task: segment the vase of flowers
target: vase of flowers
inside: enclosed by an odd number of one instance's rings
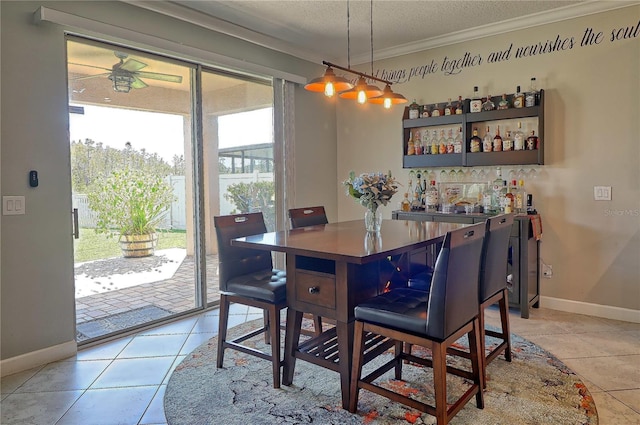
[[[347,195],[349,195],[366,208],[364,219],[367,232],[377,233],[380,231],[382,219],[382,212],[377,210],[380,205],[387,205],[393,195],[397,192],[398,184],[395,179],[391,175],[391,171],[387,174],[381,173],[364,173],[357,176],[351,171],[348,179],[343,182],[347,190]]]

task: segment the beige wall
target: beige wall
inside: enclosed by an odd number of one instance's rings
[[[633,6],[609,12],[500,35],[375,62],[374,70],[407,70],[434,61],[442,64],[443,57],[460,58],[467,52],[486,58],[484,64],[462,70],[459,74],[447,76],[440,71],[393,85],[394,89],[419,103],[441,102],[459,95],[469,97],[475,84],[483,95],[488,92],[495,95],[514,92],[517,85],[528,88],[530,78],[535,76],[546,93],[545,114],[545,165],[537,167],[538,179],[527,182],[528,190],[534,194],[535,206],[542,215],[544,234],[540,252],[544,263],[553,265],[553,278],[541,280],[541,294],[570,309],[574,302],[582,303],[595,314],[601,305],[613,310],[621,309],[624,317],[640,317],[640,65],[640,33],[633,39],[610,42],[608,38],[612,29],[638,26],[640,21],[640,6]],[[338,108],[338,179],[346,178],[350,170],[359,172],[391,170],[406,186],[408,170],[402,170],[402,107],[397,107],[392,111],[382,111],[374,105],[361,107],[343,101]],[[574,47],[568,50],[515,59],[516,47],[557,39],[558,34],[562,39],[574,37]],[[360,218],[363,209],[346,196],[338,196],[339,219]],[[598,45],[581,47],[580,42],[587,27],[603,33],[604,40]],[[593,185],[612,186],[613,201],[593,201]],[[485,62],[490,53],[507,49],[513,43],[510,60],[492,64]],[[385,207],[386,218],[398,205]]]

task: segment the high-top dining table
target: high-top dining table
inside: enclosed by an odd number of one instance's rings
[[[366,233],[364,220],[356,220],[255,235],[232,240],[232,245],[241,247],[282,252],[286,253],[287,289],[287,312],[283,377],[283,385],[292,385],[296,359],[304,360],[339,372],[343,409],[348,407],[354,335],[354,308],[360,303],[384,291],[392,281],[397,282],[397,275],[408,276],[416,266],[424,266],[433,254],[429,248],[443,241],[447,232],[466,225],[456,223],[383,220],[380,233]],[[335,320],[335,325],[318,336],[300,342],[300,333],[304,312]],[[393,270],[389,272],[389,264],[393,264]]]

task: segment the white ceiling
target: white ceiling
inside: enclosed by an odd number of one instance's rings
[[[638,1],[611,1],[581,0],[577,1],[525,0],[373,0],[338,0],[262,0],[206,1],[202,0],[148,1],[129,1],[129,3],[182,19],[198,25],[216,30],[311,61],[327,60],[346,65],[349,59],[352,65],[370,62],[373,42],[373,60],[377,60],[471,39],[627,6]]]

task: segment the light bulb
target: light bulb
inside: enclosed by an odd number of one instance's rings
[[[384,108],[389,109],[391,108],[392,104],[392,102],[390,98],[386,97],[387,98],[384,98],[383,104]]]
[[[328,82],[325,84],[325,88],[324,92],[325,96],[330,97],[332,97],[335,93],[335,88],[333,82]]]
[[[366,103],[367,98],[366,91],[362,89],[358,91],[357,98],[357,102],[361,104],[362,104]]]

